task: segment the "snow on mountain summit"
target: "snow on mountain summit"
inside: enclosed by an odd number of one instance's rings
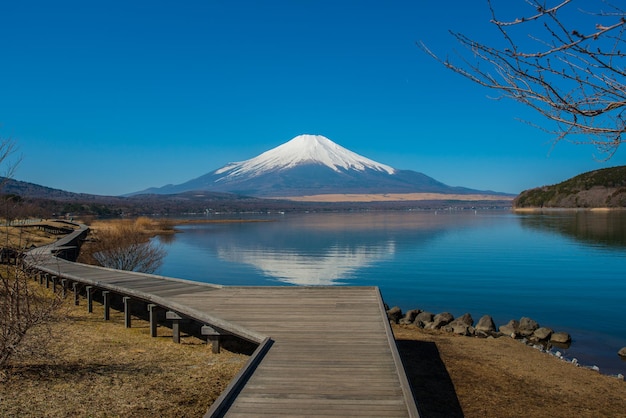
[[[368,169],[393,174],[397,171],[391,167],[366,158],[347,149],[320,135],[300,135],[279,146],[248,160],[229,164],[214,173],[227,175],[222,179],[238,177],[243,175],[252,176],[259,175],[269,171],[287,169],[306,164],[319,164],[324,165],[337,172],[341,170],[351,170],[364,171]]]

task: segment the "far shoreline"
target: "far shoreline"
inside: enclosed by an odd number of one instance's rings
[[[178,225],[195,224],[225,223],[244,223],[267,222],[274,222],[274,219],[179,219],[177,218],[172,220],[174,224]]]
[[[605,212],[622,211],[626,210],[626,207],[595,207],[591,208],[579,207],[575,208],[557,207],[529,207],[519,208],[513,207],[511,210],[515,213],[530,213],[553,212]]]
[[[299,202],[307,202],[344,203],[357,202],[361,203],[382,202],[410,202],[433,201],[451,201],[474,202],[508,202],[513,200],[516,196],[510,195],[481,193],[463,194],[454,194],[427,192],[414,193],[333,193],[312,195],[273,197],[269,197],[269,199],[278,199]]]

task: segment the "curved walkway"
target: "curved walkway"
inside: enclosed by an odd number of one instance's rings
[[[227,287],[153,275],[102,268],[68,261],[52,255],[71,246],[89,230],[83,226],[54,244],[33,250],[26,257],[27,264],[56,280],[64,280],[117,294],[161,307],[171,312],[170,318],[188,318],[206,325],[207,334],[217,338],[221,335],[230,335],[255,343],[258,347],[244,368],[206,414],[207,417],[314,416],[327,417],[419,417],[418,411],[398,354],[379,290],[375,287]]]

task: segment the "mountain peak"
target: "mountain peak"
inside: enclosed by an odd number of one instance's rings
[[[336,172],[343,170],[350,170],[363,171],[367,169],[394,174],[396,170],[389,166],[379,163],[357,154],[335,143],[322,135],[303,134],[295,137],[289,141],[258,156],[249,160],[229,164],[216,172],[216,174],[226,174],[225,178],[233,178],[243,175],[259,175],[265,172],[293,168],[299,165],[314,164],[327,166]]]

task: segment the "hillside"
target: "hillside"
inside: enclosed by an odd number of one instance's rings
[[[613,208],[626,207],[626,166],[618,166],[584,173],[555,185],[545,186],[524,191],[514,199],[513,204],[514,208]]]
[[[80,215],[88,215],[102,217],[135,216],[142,215],[159,215],[163,216],[196,213],[204,213],[206,209],[222,212],[260,211],[273,210],[272,203],[264,200],[224,193],[202,192],[191,192],[172,195],[143,195],[131,197],[111,196],[105,196],[70,192],[12,179],[0,178],[0,198],[6,200],[7,204],[0,216],[21,217],[55,217],[69,214],[73,216]],[[285,210],[283,206],[279,210]]]

